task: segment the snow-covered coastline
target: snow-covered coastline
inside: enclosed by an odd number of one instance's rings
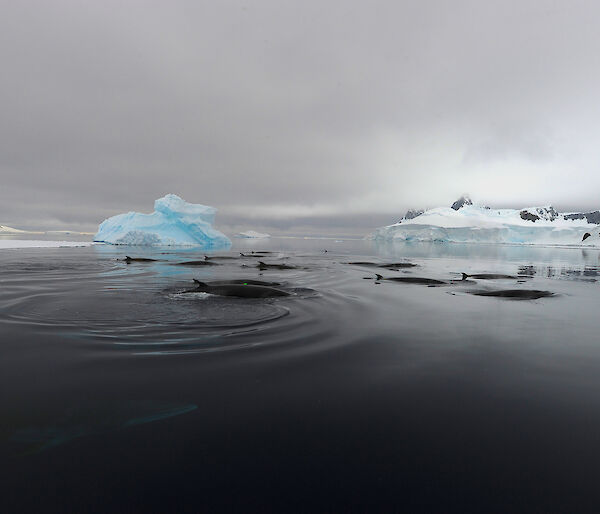
[[[496,209],[475,205],[467,198],[463,198],[449,207],[438,207],[421,212],[413,211],[397,223],[376,229],[368,238],[383,241],[476,243],[553,245],[566,246],[600,247],[600,225],[587,221],[595,219],[595,213],[559,213],[552,207],[532,207],[521,209]]]
[[[9,249],[32,248],[46,248],[85,247],[90,246],[95,243],[89,242],[61,241],[28,240],[16,239],[0,239],[0,249]]]
[[[0,226],[0,235],[23,234],[41,234],[44,232],[34,231],[30,231],[18,229],[9,226],[1,225]]]
[[[240,238],[260,239],[271,238],[270,234],[262,233],[253,230],[247,230],[249,231],[240,232],[233,237]]]

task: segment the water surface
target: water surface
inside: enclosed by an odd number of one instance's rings
[[[571,512],[593,511],[597,505],[596,476],[600,454],[600,350],[598,334],[599,252],[592,250],[478,245],[394,244],[379,246],[370,241],[277,239],[269,241],[236,241],[233,250],[213,254],[250,257],[217,261],[219,266],[189,267],[172,264],[204,257],[196,249],[90,248],[0,250],[0,470],[5,512],[172,512],[244,511]],[[230,298],[191,292],[194,278],[204,281],[246,278],[280,282],[293,296],[269,299]],[[374,267],[346,264],[361,261],[377,263],[412,262],[418,267],[375,271],[387,278],[402,276],[425,277],[448,282],[440,287],[375,280]],[[551,291],[555,296],[528,301],[470,295],[469,290],[522,288]],[[506,273],[518,279],[460,283],[461,273]],[[295,265],[296,269],[258,271],[257,261]],[[158,261],[125,264],[124,255],[153,258]]]

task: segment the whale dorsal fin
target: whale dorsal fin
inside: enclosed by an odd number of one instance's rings
[[[462,280],[465,280],[470,276],[468,275],[467,274],[463,272],[462,275]]]
[[[376,280],[382,280],[383,278],[383,276],[379,274],[376,274]]]
[[[207,284],[196,279],[193,279],[197,286],[202,287],[208,287],[208,284]]]

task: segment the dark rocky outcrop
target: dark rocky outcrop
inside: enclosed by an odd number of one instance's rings
[[[545,219],[549,221],[553,221],[559,217],[559,214],[553,206],[548,207],[536,208],[536,212],[539,217],[543,219]]]
[[[453,203],[451,207],[452,209],[457,211],[466,205],[473,205],[473,203],[471,199],[467,196],[463,196]]]
[[[408,220],[413,219],[419,216],[424,213],[424,209],[408,209],[406,213],[403,218],[403,219]]]
[[[528,210],[526,209],[520,211],[520,216],[523,220],[530,221],[534,222],[540,219],[543,219],[549,221],[553,221],[559,217],[560,215],[552,205],[547,207],[542,207]]]
[[[572,214],[565,215],[562,217],[566,220],[580,220],[586,218],[586,214],[582,213],[576,213]]]
[[[577,220],[586,219],[588,223],[593,224],[600,224],[600,211],[593,211],[586,213],[581,213],[567,214],[562,217],[566,220]]]
[[[524,210],[520,212],[520,215],[521,219],[534,222],[540,219],[540,217],[525,210]]]

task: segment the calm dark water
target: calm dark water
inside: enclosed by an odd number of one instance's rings
[[[600,460],[600,422],[599,253],[591,250],[458,245],[376,245],[362,241],[273,239],[269,242],[238,242],[238,247],[218,255],[270,250],[261,261],[296,265],[299,269],[258,271],[255,258],[222,260],[220,266],[192,268],[172,263],[202,258],[203,251],[104,247],[0,251],[0,511],[9,512],[593,512],[598,510],[597,480]],[[192,281],[240,278],[279,281],[294,296],[271,299],[244,299],[183,292],[193,287]],[[374,280],[374,271],[386,277],[416,276],[447,280],[460,280],[460,273],[506,273],[519,278],[431,287]],[[522,288],[552,291],[555,296],[527,302],[469,295],[468,290]],[[389,262],[410,261],[420,266],[398,271],[346,264],[355,261]],[[124,254],[161,259],[157,262],[124,264]]]

